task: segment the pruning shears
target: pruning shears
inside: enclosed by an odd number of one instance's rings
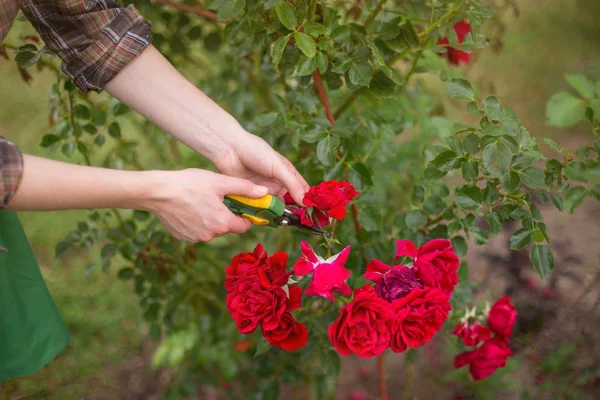
[[[225,205],[235,214],[247,219],[255,225],[274,227],[289,226],[317,235],[326,235],[325,231],[314,227],[303,225],[298,217],[292,211],[288,210],[283,202],[276,197],[271,195],[267,195],[260,198],[250,198],[242,196],[232,195],[227,195],[224,200]]]

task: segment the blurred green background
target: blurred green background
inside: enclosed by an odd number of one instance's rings
[[[42,399],[121,398],[118,375],[128,360],[141,354],[147,340],[136,297],[128,284],[116,279],[114,270],[104,274],[99,268],[88,274],[85,270],[89,254],[76,254],[65,261],[54,260],[54,246],[71,229],[76,213],[66,212],[42,213],[21,213],[22,222],[33,245],[45,278],[71,334],[71,346],[48,366],[33,376],[8,382],[4,386],[4,393],[14,393],[8,399]],[[570,132],[546,127],[544,113],[546,101],[557,91],[569,88],[563,78],[565,73],[582,73],[595,80],[600,79],[600,2],[596,0],[561,1],[557,0],[516,0],[519,16],[509,7],[503,16],[501,25],[489,25],[490,32],[503,32],[501,50],[498,54],[492,50],[499,45],[492,40],[491,46],[479,54],[475,63],[466,72],[476,85],[488,92],[495,92],[511,107],[517,111],[530,132],[536,135],[553,137],[557,140],[569,140],[568,135],[586,134],[587,129],[575,129]],[[48,156],[38,145],[48,126],[48,93],[52,80],[51,73],[33,73],[35,78],[28,87],[21,79],[14,63],[0,60],[1,85],[0,134],[17,143],[24,152],[41,156]],[[17,23],[6,42],[21,34],[23,23]]]

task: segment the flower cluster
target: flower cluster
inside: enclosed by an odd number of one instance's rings
[[[471,60],[472,54],[456,49],[452,47],[447,47],[447,53],[443,54],[448,60],[452,64],[457,65],[464,64],[468,64]],[[463,43],[465,37],[471,32],[471,28],[470,24],[468,20],[458,21],[453,27],[453,28],[456,33],[459,43]],[[436,44],[439,46],[448,45],[449,43],[448,39],[444,37]]]
[[[234,257],[226,270],[225,288],[228,292],[226,299],[227,308],[233,318],[240,333],[245,334],[251,334],[260,324],[264,338],[274,346],[287,350],[295,350],[305,345],[308,340],[308,330],[303,324],[294,320],[291,311],[301,307],[301,301],[302,289],[297,286],[289,286],[288,281],[291,273],[287,271],[287,265],[288,257],[286,253],[276,253],[269,257],[262,245],[258,244],[252,253],[241,253]]]
[[[460,368],[469,364],[469,370],[474,380],[480,380],[490,376],[499,368],[505,366],[507,358],[513,353],[508,346],[510,337],[518,313],[506,295],[497,301],[491,308],[487,316],[487,326],[479,323],[475,315],[475,310],[466,313],[462,323],[456,327],[452,333],[462,339],[464,346],[477,346],[482,342],[484,343],[474,350],[463,352],[456,357],[454,362],[455,368]]]
[[[316,186],[311,187],[304,197],[303,201],[306,207],[297,207],[294,212],[301,218],[301,223],[307,226],[317,226],[324,227],[329,225],[332,219],[343,220],[347,212],[347,205],[360,193],[356,191],[352,184],[348,182],[331,180],[324,182]],[[284,198],[287,205],[297,205],[288,193]]]
[[[436,239],[418,248],[411,241],[403,240],[397,241],[396,259],[406,256],[413,258],[412,267],[401,265],[390,266],[378,260],[372,260],[365,273],[365,278],[374,282],[376,286],[367,285],[355,290],[353,300],[340,309],[340,317],[328,328],[329,339],[341,355],[348,355],[353,352],[360,357],[367,358],[379,355],[389,347],[395,352],[405,352],[408,347],[419,348],[428,342],[441,328],[451,309],[449,299],[458,280],[457,272],[459,265],[459,261],[448,240]]]

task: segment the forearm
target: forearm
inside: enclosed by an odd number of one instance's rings
[[[15,195],[9,203],[7,208],[15,210],[52,210],[108,208],[145,209],[152,192],[155,176],[155,172],[122,171],[74,165],[28,155],[24,155],[24,164],[22,181]]]
[[[234,118],[193,85],[174,68],[153,46],[149,46],[104,87],[114,96],[137,111],[151,121],[213,162],[223,156],[229,150],[228,139],[246,133]]]

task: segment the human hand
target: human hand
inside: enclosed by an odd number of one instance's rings
[[[228,143],[228,151],[222,153],[219,157],[213,161],[218,170],[224,174],[249,180],[258,185],[267,187],[270,193],[282,199],[284,194],[289,192],[296,202],[302,205],[303,197],[310,187],[306,181],[295,168],[290,161],[277,152],[265,141],[261,138],[245,131],[240,127],[241,131]]]
[[[251,227],[251,222],[232,213],[223,203],[225,195],[232,194],[254,198],[258,198],[267,194],[267,188],[255,184],[247,180],[223,175],[200,169],[188,169],[179,171],[152,171],[154,184],[148,195],[148,199],[142,207],[154,213],[164,226],[178,239],[190,242],[207,242],[216,237],[231,233],[243,233]]]

